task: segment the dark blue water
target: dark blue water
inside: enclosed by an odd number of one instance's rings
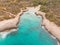
[[[18,25],[18,31],[14,33],[12,33],[9,35],[4,39],[1,39],[0,37],[0,45],[57,45],[57,40],[52,38],[48,32],[44,29],[43,29],[41,25],[42,21],[42,18],[37,16],[36,15],[33,11],[29,12],[31,11],[28,11],[26,12],[21,16],[20,21]]]

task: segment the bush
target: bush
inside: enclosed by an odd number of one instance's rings
[[[40,8],[40,12],[41,11],[46,13],[49,12],[49,9],[45,6],[42,5]]]
[[[35,6],[39,5],[39,2],[41,1],[37,0],[32,0],[33,6]]]
[[[40,4],[42,5],[46,5],[48,2],[48,0],[40,0]]]
[[[41,5],[46,5],[48,2],[48,0],[32,0],[32,2],[34,6]]]
[[[48,19],[53,22],[57,20],[56,19],[53,13],[47,12],[49,13],[45,13],[47,14],[45,15],[47,19]]]

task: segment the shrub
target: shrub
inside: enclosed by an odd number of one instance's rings
[[[33,5],[36,6],[40,4],[42,5],[46,5],[48,2],[48,0],[32,0]]]
[[[48,2],[48,0],[40,0],[40,4],[42,5],[46,5]]]
[[[56,18],[53,13],[47,12],[49,13],[45,13],[47,14],[45,15],[47,19],[48,19],[53,22],[56,21]]]
[[[41,11],[46,13],[49,12],[49,9],[45,6],[42,5],[40,8],[40,12]]]
[[[33,5],[36,6],[38,5],[40,1],[38,0],[32,0]]]

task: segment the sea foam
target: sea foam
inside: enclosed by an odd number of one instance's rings
[[[16,29],[11,29],[10,31],[4,32],[0,32],[0,37],[3,38],[3,39],[7,37],[7,35],[16,31],[18,30]]]

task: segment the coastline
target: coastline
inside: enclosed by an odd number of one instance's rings
[[[0,32],[4,31],[5,30],[13,28],[17,28],[17,24],[19,21],[20,15],[24,14],[23,13],[23,10],[21,10],[21,11],[15,18],[7,20],[0,21]]]
[[[2,28],[0,29],[0,34],[1,36],[0,36],[1,38],[6,38],[7,35],[13,32],[16,32],[18,28],[17,28],[17,25],[18,25],[20,19],[20,17],[22,14],[27,11],[27,9],[23,10],[21,9],[21,12],[18,13],[17,16],[15,16],[15,18],[12,19],[9,19],[9,20],[4,20],[0,22],[0,24],[2,24],[2,25],[0,25],[1,27],[0,28]],[[5,26],[6,24],[7,26]],[[4,26],[6,27],[4,28]],[[2,23],[2,22],[4,22]],[[6,22],[6,23],[5,22]],[[4,23],[5,23],[5,24]],[[2,29],[2,30],[1,30]]]
[[[36,13],[36,14],[42,16],[42,20],[43,18],[42,22],[42,26],[44,26],[47,31],[52,35],[55,37],[56,37],[56,38],[58,41],[58,45],[60,45],[59,42],[60,44],[60,28],[53,22],[51,22],[47,19],[46,19],[45,15],[46,13],[39,11],[37,12]]]
[[[60,28],[55,23],[51,22],[48,19],[46,19],[45,15],[46,13],[42,12],[38,10],[40,9],[41,5],[38,5],[37,7],[31,7],[27,9],[33,8],[35,10],[36,13],[35,13],[38,16],[38,15],[42,17],[43,20],[42,20],[42,25],[41,26],[43,26],[50,34],[52,38],[57,39],[57,43],[58,43],[58,45],[60,45],[60,41],[59,40],[60,40],[60,37],[58,36],[59,35],[60,31],[58,31],[56,32],[56,27],[57,29],[60,30]],[[51,27],[49,27],[50,26],[50,23],[51,23]],[[49,24],[48,26],[47,24]],[[52,28],[52,27],[54,27]],[[53,29],[53,28],[55,28]],[[54,30],[52,31],[52,30]],[[37,14],[38,13],[38,14]],[[47,25],[47,26],[46,26]],[[55,26],[55,27],[54,26]],[[50,31],[49,31],[50,30]],[[59,33],[58,33],[59,32]],[[55,33],[56,33],[56,34]],[[58,34],[57,33],[58,33]]]
[[[32,9],[36,12],[39,10],[40,6],[41,5],[34,7],[26,7],[26,9],[22,10],[21,8],[21,12],[18,13],[17,16],[14,16],[16,17],[11,19],[0,21],[0,32],[2,32],[6,30],[12,29],[13,27],[13,29],[16,28],[17,28],[17,24],[19,23],[20,16],[25,12],[31,9]],[[8,13],[9,13],[9,12],[5,12]],[[10,14],[11,14],[12,13],[10,13]]]
[[[9,34],[12,32],[18,31],[17,30],[17,26],[19,22],[20,16],[25,12],[31,9],[33,9],[36,13],[38,11],[41,5],[34,7],[26,7],[26,9],[24,10],[21,9],[21,12],[18,13],[16,17],[15,15],[15,18],[7,20],[0,21],[0,25],[1,23],[0,28],[0,34],[2,38],[4,38]],[[5,27],[5,25],[6,25],[6,26]]]
[[[57,44],[60,45],[60,37],[59,37],[60,36],[60,31],[59,30],[60,30],[60,28],[55,23],[51,22],[48,19],[47,20],[45,16],[46,13],[39,11],[40,8],[41,7],[41,5],[39,5],[35,7],[31,7],[27,9],[33,8],[35,10],[35,12],[38,17],[38,15],[41,16],[43,20],[42,20],[42,25],[41,26],[43,26],[50,34],[52,38],[57,39]],[[50,23],[51,23],[51,26],[50,26]],[[58,29],[56,30],[56,29]],[[37,14],[38,13],[38,14]],[[48,25],[49,24],[49,25]],[[52,31],[53,30],[53,31]],[[58,31],[57,31],[58,30]],[[58,33],[59,32],[59,33]]]
[[[54,22],[51,22],[48,19],[46,19],[45,14],[44,12],[41,12],[41,11],[37,12],[36,14],[38,14],[39,15],[42,16],[43,19],[43,21],[42,21],[42,26],[44,26],[47,29],[48,32],[52,33],[52,34],[57,38],[58,36],[57,35],[58,32],[60,34],[60,28]],[[60,36],[59,36],[59,40],[60,40]],[[56,34],[55,36],[54,34]],[[54,34],[53,34],[54,33]]]
[[[30,9],[33,8],[35,11],[37,15],[39,15],[42,16],[43,20],[42,20],[42,26],[44,26],[46,30],[47,29],[48,32],[50,33],[54,36],[60,41],[60,35],[59,34],[60,34],[60,31],[59,32],[60,28],[58,28],[58,26],[54,24],[53,22],[51,22],[48,19],[46,19],[45,14],[45,13],[38,10],[40,9],[41,5],[35,7],[27,7],[27,10],[24,10],[24,12]],[[13,19],[5,20],[1,22],[0,23],[5,25],[7,24],[7,27],[5,27],[5,29],[2,30],[4,30],[7,29],[8,27],[11,28],[12,25],[12,29],[14,27],[16,28],[15,31],[17,31],[17,25],[19,23],[20,16],[23,14],[23,9],[22,12],[18,13],[17,16],[14,18]],[[10,29],[9,31],[7,31],[7,32],[5,31],[4,32],[1,32],[1,35],[3,35],[4,36],[4,34],[6,34],[5,36],[6,37],[7,34],[6,33],[8,33],[8,32],[11,33],[11,32],[15,32],[13,30]],[[8,22],[8,23],[4,24],[5,22]],[[1,27],[0,28],[4,28],[4,26]],[[11,24],[10,22],[12,22]],[[4,32],[6,32],[6,33],[4,33]],[[14,22],[16,22],[14,23]],[[9,26],[9,25],[11,25]],[[11,20],[11,21],[10,21]],[[2,22],[3,22],[3,23]],[[9,24],[8,23],[9,23]],[[0,29],[1,30],[1,29]],[[58,30],[58,31],[57,31]],[[4,33],[4,34],[3,34]]]

